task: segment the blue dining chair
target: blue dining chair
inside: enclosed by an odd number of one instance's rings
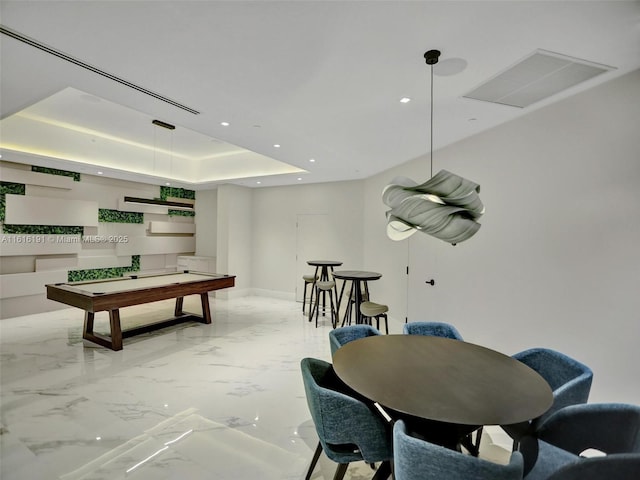
[[[421,321],[417,322],[411,322],[404,324],[403,329],[404,334],[418,335],[435,336],[459,340],[463,340],[462,336],[454,326],[450,324],[441,322],[424,322]]]
[[[359,324],[357,325],[352,325],[336,328],[329,332],[329,337],[331,353],[332,358],[338,348],[350,342],[358,339],[376,335],[381,335],[381,332],[377,329],[367,324]]]
[[[625,454],[640,454],[640,406],[620,403],[585,403],[566,407],[559,410],[540,424],[535,432],[522,438],[520,442],[520,450],[524,456],[526,480],[548,480],[565,466],[584,461],[580,454],[588,449],[594,449],[608,455]]]
[[[549,477],[550,480],[637,480],[640,476],[640,454],[614,454],[601,457],[586,458],[564,467],[560,469]]]
[[[319,442],[308,470],[305,479],[310,479],[322,451],[333,461],[339,463],[333,480],[341,480],[344,476],[349,464],[356,461],[364,461],[372,465],[377,462],[390,462],[392,455],[392,449],[390,425],[360,400],[350,395],[350,390],[336,375],[331,364],[318,359],[304,358],[301,362],[301,368],[307,402],[318,436]]]
[[[408,433],[405,422],[400,420],[395,423],[393,432],[394,466],[394,480],[521,480],[523,471],[523,460],[521,454],[516,451],[512,453],[508,464],[504,465],[495,463],[440,446],[412,436]]]
[[[588,402],[593,376],[592,370],[587,366],[563,353],[547,348],[532,348],[512,355],[512,357],[525,364],[540,374],[550,386],[553,393],[553,405],[540,417],[532,421],[532,428],[535,429],[538,425],[557,411],[566,406],[584,403]]]

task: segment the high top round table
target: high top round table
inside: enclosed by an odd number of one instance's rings
[[[457,437],[455,444],[459,444],[461,437],[484,425],[507,425],[524,423],[545,413],[554,401],[551,388],[537,372],[517,360],[496,351],[474,344],[442,337],[403,334],[373,336],[349,342],[337,350],[333,358],[334,368],[339,378],[358,393],[403,418],[421,419],[427,421],[432,432],[442,437],[441,445],[452,446],[452,436],[447,437],[446,431]],[[439,439],[429,438],[433,442]]]
[[[308,265],[316,267],[314,275],[317,280],[313,283],[311,297],[309,302],[312,307],[310,308],[309,321],[311,321],[311,311],[313,308],[313,294],[315,290],[315,282],[318,281],[328,281],[332,279],[329,273],[333,274],[334,267],[342,266],[343,262],[330,260],[311,260],[307,261]],[[322,292],[322,306],[323,316],[325,315],[326,305],[326,292]],[[337,287],[333,289],[337,299]],[[318,303],[318,309],[319,307],[319,301]]]
[[[333,274],[334,267],[340,266],[344,263],[340,261],[326,260],[311,260],[307,261],[308,265],[316,267],[315,274],[317,278],[319,269],[320,273],[319,280],[322,281],[326,281],[331,280],[329,273],[329,269]]]
[[[344,281],[338,301],[338,310],[339,312],[341,302],[347,280],[352,282],[350,294],[347,301],[354,300],[353,306],[355,313],[356,324],[362,323],[362,315],[360,311],[360,305],[363,301],[363,290],[368,292],[367,282],[380,279],[382,274],[376,272],[362,271],[353,271],[341,270],[333,273],[334,278],[343,280]],[[349,303],[346,308],[342,325],[344,325],[348,317],[350,318],[350,310],[351,306]]]

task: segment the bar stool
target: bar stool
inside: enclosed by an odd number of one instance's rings
[[[303,314],[305,311],[306,302],[307,294],[307,288],[310,283],[312,285],[310,298],[309,299],[309,305],[312,306],[313,294],[313,284],[317,281],[318,277],[315,275],[312,274],[308,275],[303,275],[304,284],[303,299],[303,304],[302,308]]]
[[[349,294],[349,299],[346,312],[345,313],[345,317],[343,321],[342,326],[351,325],[352,313],[354,309],[359,307],[355,305],[355,290],[356,286],[352,283],[351,290]],[[364,289],[362,292],[361,298],[362,302],[369,302],[369,291],[367,282],[366,281],[363,283]],[[356,324],[358,323],[356,320]],[[344,290],[344,283],[343,288]]]
[[[310,320],[313,316],[315,311],[315,318],[316,328],[318,325],[318,319],[320,307],[320,295],[322,292],[323,296],[327,293],[329,294],[330,304],[330,309],[332,326],[335,328],[337,319],[337,314],[334,307],[333,292],[335,288],[335,281],[320,281],[315,283],[315,295],[316,299],[310,314]]]
[[[371,325],[373,317],[376,319],[376,327],[379,331],[380,318],[383,318],[385,323],[385,331],[388,335],[388,321],[387,316],[388,306],[368,301],[365,301],[360,306],[360,311],[363,317],[363,321]]]

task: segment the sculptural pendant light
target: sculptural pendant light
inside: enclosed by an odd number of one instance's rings
[[[425,61],[431,67],[430,140],[430,179],[420,185],[407,177],[396,177],[384,188],[382,196],[384,203],[391,209],[386,212],[387,220],[387,235],[393,240],[403,240],[419,230],[454,245],[471,237],[479,230],[480,226],[477,220],[484,212],[484,207],[479,197],[480,185],[445,170],[440,170],[434,177],[433,172],[433,67],[438,61],[441,51],[431,50],[424,54]]]

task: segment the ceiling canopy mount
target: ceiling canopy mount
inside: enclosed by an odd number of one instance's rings
[[[427,65],[434,65],[438,63],[441,52],[438,50],[428,50],[424,55],[425,60]]]

